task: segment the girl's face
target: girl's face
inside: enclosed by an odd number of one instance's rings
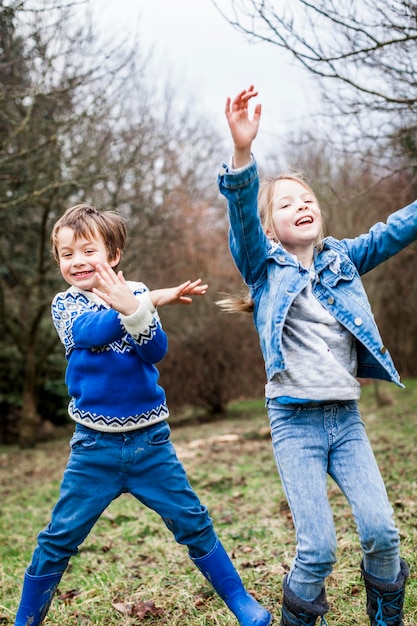
[[[82,236],[74,239],[74,232],[70,227],[64,226],[58,231],[57,238],[57,248],[61,273],[66,282],[73,286],[86,291],[91,291],[94,287],[99,288],[99,284],[96,276],[95,268],[97,264],[109,263],[111,267],[116,266],[120,259],[120,253],[119,251],[115,259],[109,259],[107,250],[104,241],[100,235],[86,237]]]
[[[299,256],[303,256],[310,249],[312,258],[313,249],[322,229],[322,221],[320,209],[314,195],[305,187],[297,181],[289,179],[283,179],[276,182],[274,191],[271,218],[271,225],[266,233],[269,238],[279,240],[286,250]]]

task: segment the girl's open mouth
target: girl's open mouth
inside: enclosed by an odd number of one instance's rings
[[[296,226],[313,223],[313,220],[312,216],[304,216],[300,218],[295,222],[295,224]]]

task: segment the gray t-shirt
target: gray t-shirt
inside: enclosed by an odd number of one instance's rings
[[[357,362],[356,341],[352,334],[333,317],[314,296],[310,280],[308,285],[295,299],[289,311],[283,330],[283,350],[286,367],[285,371],[279,372],[266,384],[265,391],[266,398],[275,398],[284,402],[303,400],[319,401],[338,400],[357,400],[360,396],[360,384],[356,378]],[[314,278],[314,268],[309,274]]]

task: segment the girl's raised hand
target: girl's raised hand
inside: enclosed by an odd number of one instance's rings
[[[192,296],[198,296],[203,295],[207,292],[208,286],[207,284],[202,284],[201,278],[194,281],[189,280],[175,287],[158,289],[150,291],[150,295],[152,302],[155,307],[161,306],[169,304],[174,304],[178,303],[183,304],[192,304]]]
[[[227,97],[225,112],[231,134],[234,144],[235,154],[241,152],[243,156],[250,154],[251,144],[256,136],[258,131],[261,113],[261,104],[258,103],[255,107],[252,119],[249,118],[248,109],[250,100],[258,95],[252,84],[247,90],[242,91],[232,100]],[[240,165],[235,163],[235,167],[240,167]]]

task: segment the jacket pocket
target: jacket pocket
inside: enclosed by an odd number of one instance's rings
[[[327,268],[321,272],[320,277],[320,282],[324,285],[331,287],[335,287],[339,282],[351,282],[355,277],[360,278],[355,267],[349,260],[345,259],[341,263],[340,267],[336,273],[329,268]]]

